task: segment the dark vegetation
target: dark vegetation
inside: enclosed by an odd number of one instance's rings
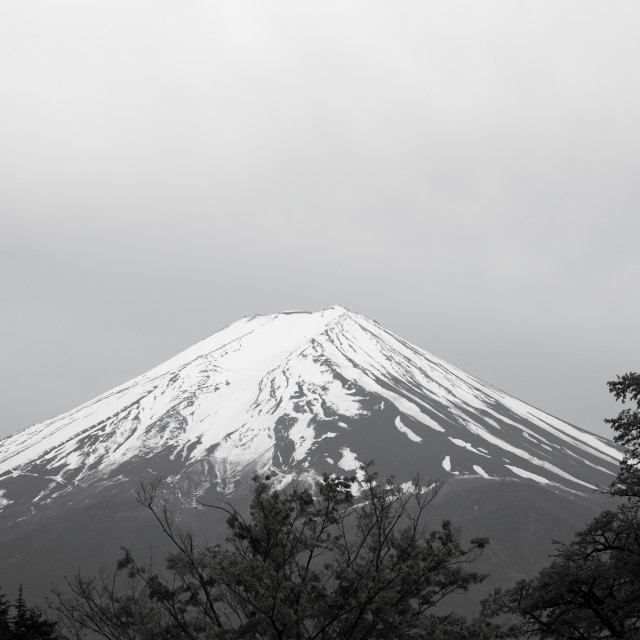
[[[28,606],[25,601],[22,586],[20,586],[17,599],[12,603],[8,601],[6,595],[0,591],[0,640],[57,640],[61,637],[56,632],[57,623],[46,618],[43,612],[37,608]]]
[[[137,500],[149,510],[176,549],[167,559],[165,573],[138,563],[126,549],[115,573],[87,578],[79,575],[68,581],[68,593],[56,592],[56,607],[70,635],[77,637],[87,628],[110,640],[154,638],[196,639],[209,638],[270,640],[440,638],[488,637],[499,628],[488,622],[469,623],[461,617],[436,618],[432,610],[444,598],[467,589],[485,578],[467,567],[480,555],[487,541],[477,537],[464,546],[458,533],[447,520],[437,529],[429,530],[424,523],[425,510],[438,492],[438,485],[423,486],[417,481],[405,488],[383,481],[367,466],[362,468],[361,493],[357,497],[351,492],[356,478],[324,478],[313,491],[295,484],[284,490],[274,489],[272,478],[253,478],[251,510],[247,519],[230,504],[219,508],[226,513],[228,534],[225,545],[198,544],[190,532],[181,528],[167,504],[160,499],[158,482],[141,486]]]
[[[615,432],[614,440],[624,447],[625,454],[618,475],[610,487],[610,493],[627,498],[615,511],[608,510],[599,515],[568,544],[557,542],[557,551],[551,564],[531,580],[522,580],[509,590],[497,590],[485,604],[485,615],[511,614],[517,621],[511,626],[510,635],[520,638],[548,638],[570,640],[613,639],[640,639],[640,475],[639,470],[640,448],[640,374],[630,372],[607,384],[617,400],[634,403],[636,407],[624,409],[615,419],[607,420]]]
[[[481,554],[488,541],[480,537],[463,544],[460,533],[446,520],[436,530],[425,527],[424,514],[440,487],[415,483],[400,487],[389,481],[381,481],[368,465],[362,468],[360,495],[352,494],[355,478],[323,478],[314,491],[296,484],[278,490],[276,478],[254,477],[251,508],[246,518],[231,504],[215,507],[226,514],[227,538],[223,546],[197,542],[192,533],[181,526],[162,496],[158,481],[141,485],[136,498],[152,515],[174,546],[163,571],[137,561],[125,548],[114,572],[103,571],[91,577],[78,574],[67,581],[66,589],[55,590],[52,607],[58,614],[60,629],[24,604],[21,591],[12,615],[5,597],[0,597],[0,640],[8,639],[101,637],[110,640],[198,640],[210,639],[285,640],[381,640],[385,639],[488,640],[503,638],[547,638],[557,640],[640,639],[640,374],[629,373],[608,384],[616,399],[633,404],[611,420],[616,442],[624,447],[625,455],[609,493],[625,499],[616,509],[603,512],[567,543],[558,542],[551,564],[532,579],[520,581],[511,589],[498,589],[484,603],[481,618],[471,621],[454,614],[438,614],[437,603],[480,582],[485,578],[470,566]]]

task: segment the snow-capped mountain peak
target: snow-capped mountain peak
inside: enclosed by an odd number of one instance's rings
[[[557,419],[514,398],[406,342],[369,319],[337,305],[319,312],[287,312],[241,319],[140,376],[63,415],[28,428],[0,442],[0,492],[4,489],[4,505],[28,499],[37,503],[71,493],[75,488],[110,482],[148,470],[169,476],[173,483],[199,493],[211,486],[229,492],[244,474],[273,467],[285,474],[354,472],[359,464],[373,458],[384,463],[399,479],[419,471],[440,477],[468,476],[522,478],[581,491],[608,484],[621,455],[612,443]],[[38,478],[27,495],[14,490],[16,480],[27,475]]]

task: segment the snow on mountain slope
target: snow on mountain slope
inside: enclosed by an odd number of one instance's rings
[[[142,375],[61,416],[33,426],[0,441],[0,510],[15,501],[34,504],[72,493],[74,488],[110,482],[144,472],[164,473],[176,484],[198,494],[211,485],[230,492],[244,474],[276,467],[285,475],[355,472],[359,464],[373,457],[402,480],[418,471],[438,477],[467,476],[527,479],[580,491],[609,484],[621,455],[611,442],[563,422],[508,395],[393,335],[371,320],[338,306],[317,313],[291,312],[242,319]]]

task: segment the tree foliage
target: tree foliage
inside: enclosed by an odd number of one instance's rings
[[[9,640],[11,631],[10,620],[10,610],[11,606],[4,593],[0,592],[0,640]]]
[[[640,373],[627,373],[608,383],[609,389],[616,399],[624,404],[628,401],[636,404],[635,408],[626,408],[620,412],[616,418],[604,420],[611,425],[615,433],[614,441],[623,447],[625,454],[620,466],[620,471],[612,487],[612,493],[623,496],[640,498]]]
[[[425,511],[439,489],[438,485],[422,486],[418,482],[402,487],[382,480],[366,466],[359,496],[352,494],[355,478],[324,477],[314,491],[296,484],[280,491],[270,477],[253,478],[251,508],[247,517],[229,503],[219,509],[225,511],[228,533],[225,545],[197,544],[192,533],[181,527],[165,501],[160,499],[158,482],[141,486],[137,500],[151,512],[176,549],[167,558],[166,571],[161,574],[136,562],[127,550],[113,573],[86,578],[79,575],[68,581],[69,593],[57,592],[57,608],[73,636],[80,637],[86,628],[109,640],[159,638],[198,640],[205,638],[260,640],[367,640],[413,638],[490,638],[497,628],[487,623],[472,625],[457,616],[436,617],[432,610],[441,600],[482,581],[485,576],[468,569],[468,565],[480,556],[488,540],[477,537],[464,546],[457,530],[446,520],[437,530],[425,527]]]
[[[557,543],[558,549],[550,566],[542,570],[534,579],[521,581],[513,588],[503,591],[498,589],[485,606],[485,613],[491,615],[502,613],[516,614],[519,621],[511,631],[522,637],[560,638],[570,640],[583,640],[595,638],[629,638],[640,637],[640,520],[638,516],[639,504],[627,503],[615,511],[605,511],[596,518],[568,544]]]
[[[567,544],[556,542],[557,550],[551,564],[531,580],[522,580],[509,590],[498,589],[484,604],[484,615],[510,614],[517,619],[510,631],[514,636],[577,640],[614,638],[621,639],[640,639],[640,488],[638,462],[640,455],[640,374],[628,373],[607,384],[617,400],[637,402],[637,409],[625,409],[615,419],[607,420],[615,430],[615,441],[626,449],[619,473],[610,490],[612,494],[626,496],[628,500],[613,510],[604,511],[575,536],[574,540]]]
[[[56,640],[60,638],[56,629],[56,622],[49,620],[40,609],[28,606],[24,598],[22,585],[20,585],[17,599],[12,605],[7,599],[5,594],[0,591],[0,640]],[[10,613],[13,608],[14,614]]]

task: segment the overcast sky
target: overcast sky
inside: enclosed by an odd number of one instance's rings
[[[633,1],[420,1],[66,0],[0,0],[0,386],[2,393],[0,437],[70,409],[139,374],[240,317],[289,309],[317,310],[336,303],[373,318],[410,341],[533,405],[597,433],[609,433],[602,421],[620,411],[607,392],[606,381],[640,366],[640,3]]]

